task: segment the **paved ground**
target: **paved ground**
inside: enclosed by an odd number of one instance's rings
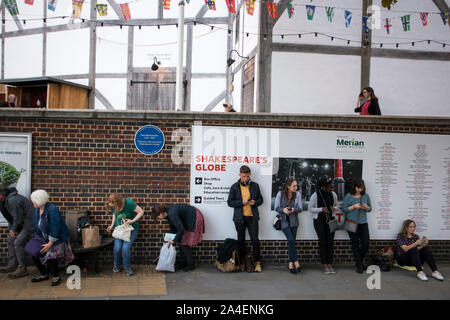
[[[368,290],[367,285],[367,279],[372,275],[356,273],[351,265],[336,266],[336,275],[324,275],[320,265],[305,265],[305,269],[301,274],[293,275],[287,271],[287,265],[263,265],[263,273],[221,273],[211,266],[201,266],[195,270],[187,273],[179,272],[166,274],[166,281],[168,294],[163,296],[135,297],[127,297],[123,299],[178,300],[273,300],[332,300],[336,299],[355,300],[359,299],[370,300],[410,300],[415,299],[450,300],[450,264],[440,264],[439,268],[442,274],[447,277],[445,281],[438,281],[430,277],[427,282],[422,282],[416,277],[418,273],[396,268],[391,271],[381,273],[381,290]],[[426,267],[426,273],[431,274],[430,270]],[[112,300],[121,298],[113,297]]]

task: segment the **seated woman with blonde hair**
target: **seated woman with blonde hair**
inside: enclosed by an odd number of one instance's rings
[[[428,246],[428,239],[425,237],[420,238],[416,233],[415,235],[416,223],[412,220],[407,220],[403,223],[401,232],[398,234],[396,243],[397,255],[397,263],[401,266],[414,266],[418,272],[417,278],[423,281],[429,280],[423,270],[422,266],[426,261],[432,271],[432,277],[443,282],[444,278],[438,270],[431,250]]]

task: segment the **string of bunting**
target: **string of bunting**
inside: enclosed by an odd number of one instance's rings
[[[287,3],[286,9],[289,20],[294,17],[295,7],[300,6],[305,7],[307,21],[313,21],[318,8],[323,8],[328,21],[332,23],[335,16],[336,10],[343,10],[346,29],[350,27],[354,16],[360,16],[362,19],[363,32],[368,35],[370,17],[354,14],[349,10],[342,8],[324,6],[302,5]],[[404,32],[411,32],[411,18],[413,12],[420,20],[423,27],[428,26],[430,14],[440,15],[444,26],[449,26],[450,17],[450,13],[423,12],[411,11],[410,14],[394,17],[387,17],[382,19],[386,33],[390,36],[393,25],[393,21],[398,21],[399,17]],[[86,0],[72,0],[72,17],[76,19],[80,19],[83,6]],[[270,18],[274,19],[278,19],[277,5],[273,0],[265,1],[257,0],[262,3],[266,2],[267,11]],[[129,3],[141,1],[139,0],[132,0],[128,2],[120,4],[121,13],[125,21],[132,19]],[[17,0],[4,0],[5,5],[12,17],[19,15]],[[254,14],[256,0],[245,0],[245,10],[248,15]],[[96,4],[96,8],[99,16],[103,17],[108,16],[108,4]],[[429,44],[432,42],[442,44],[444,48],[448,43],[431,40],[418,40],[418,41],[399,43],[391,43],[397,46],[405,44],[412,44],[413,46],[417,43],[426,42]],[[236,14],[236,0],[224,0],[229,13]],[[216,11],[216,0],[204,0],[208,10]],[[335,39],[345,41],[349,44],[356,41],[340,38],[316,32],[312,34],[325,36],[331,38],[332,42]],[[55,11],[58,0],[48,0],[48,10]],[[170,10],[171,0],[157,0],[162,2],[164,10]],[[34,5],[34,0],[23,0],[26,5]],[[66,18],[66,16],[52,17],[46,19],[51,19]],[[303,35],[312,33],[298,33],[294,35],[300,37]],[[28,21],[44,19],[29,19],[23,20],[24,24]],[[294,34],[279,34],[283,38],[286,36],[291,36]],[[390,44],[388,43],[373,43],[381,46]],[[84,22],[90,19],[81,19]],[[185,0],[188,4],[190,0]],[[6,20],[2,20],[4,25]],[[212,30],[215,26],[210,26]],[[100,21],[102,26],[104,23]],[[247,33],[247,37],[251,33]],[[229,34],[232,31],[228,30]],[[118,25],[116,23],[111,25]]]

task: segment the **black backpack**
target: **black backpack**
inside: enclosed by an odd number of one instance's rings
[[[229,238],[225,239],[224,243],[219,245],[217,249],[218,255],[217,261],[221,262],[219,263],[224,263],[232,258],[232,255],[234,250],[238,250],[237,240]]]
[[[372,265],[376,265],[379,266],[381,272],[391,271],[390,270],[389,260],[388,257],[380,255],[375,255],[372,259]]]

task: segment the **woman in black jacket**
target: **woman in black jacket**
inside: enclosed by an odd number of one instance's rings
[[[169,244],[180,243],[180,247],[182,260],[180,265],[176,268],[182,268],[185,273],[196,268],[193,260],[191,247],[196,245],[202,241],[205,230],[204,227],[204,219],[202,213],[196,208],[190,205],[180,203],[168,207],[162,206],[157,206],[153,207],[151,215],[153,218],[161,221],[167,219],[170,226],[170,230],[169,233],[175,233],[176,235],[174,239],[168,241]]]
[[[378,103],[378,99],[375,95],[374,90],[370,87],[365,87],[361,93],[358,97],[357,104],[355,109],[354,112],[359,113],[362,115],[381,115],[381,113],[380,108]],[[365,100],[365,103],[361,105],[361,100]]]

